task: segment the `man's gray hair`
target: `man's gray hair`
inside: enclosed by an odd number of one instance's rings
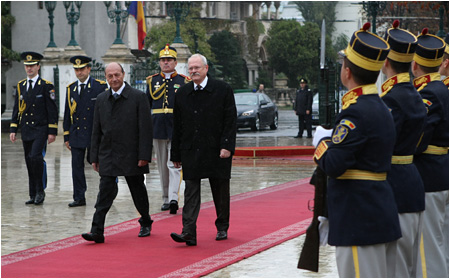
[[[203,63],[203,65],[207,66],[205,65],[207,65],[207,61],[206,57],[202,55],[197,53],[198,54],[194,54],[188,59],[188,63],[189,65],[189,61],[193,58],[198,57],[200,57]]]

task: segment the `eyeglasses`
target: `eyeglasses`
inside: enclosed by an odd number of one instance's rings
[[[196,66],[194,67],[190,67],[189,66],[188,71],[192,72],[193,71],[197,71],[201,69],[202,68],[204,67],[200,67]]]

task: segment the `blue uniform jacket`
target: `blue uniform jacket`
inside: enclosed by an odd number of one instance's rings
[[[152,112],[153,132],[153,139],[172,139],[173,127],[173,111],[175,96],[178,89],[185,84],[191,81],[190,77],[174,72],[169,79],[166,80],[164,73],[157,74],[147,77],[147,95],[149,99]]]
[[[78,81],[69,84],[66,88],[66,98],[63,124],[64,134],[64,141],[69,141],[70,146],[77,148],[86,148],[90,146],[91,137],[95,104],[98,94],[105,91],[108,87],[105,81],[94,79],[90,77],[81,98],[80,97],[78,91]]]
[[[411,156],[411,163],[405,164],[393,163],[387,178],[389,183],[393,189],[399,213],[418,212],[425,210],[425,194],[424,187],[421,176],[416,167],[412,162],[412,156],[416,151],[417,146],[423,133],[426,119],[426,110],[423,104],[422,99],[410,81],[408,72],[392,77],[383,84],[383,90],[382,99],[388,107],[394,119],[396,134],[396,139],[393,156]]]
[[[317,147],[314,157],[315,161],[325,172],[329,177],[327,193],[327,201],[329,217],[329,244],[337,246],[370,245],[391,242],[401,237],[398,214],[393,192],[385,177],[386,174],[390,169],[395,140],[395,129],[392,116],[386,106],[378,95],[376,85],[367,85],[350,90],[343,98],[343,111],[337,116],[332,138],[322,140]],[[350,179],[342,176],[352,171],[362,173],[362,177]]]
[[[58,110],[55,98],[55,92],[53,84],[49,81],[48,81],[39,77],[38,78],[30,95],[26,93],[27,87],[27,79],[24,79],[18,82],[14,98],[15,100],[10,127],[10,133],[17,133],[19,126],[21,129],[21,134],[22,140],[27,141],[33,140],[41,136],[46,137],[50,134],[57,135],[58,121]]]
[[[422,76],[414,80],[414,84],[418,90],[428,111],[427,116],[426,125],[423,137],[418,148],[414,161],[422,177],[425,187],[425,192],[432,192],[449,190],[449,160],[448,156],[449,132],[449,93],[448,89],[440,79],[439,73]],[[444,154],[439,155],[429,154],[426,150],[433,147],[444,150]]]

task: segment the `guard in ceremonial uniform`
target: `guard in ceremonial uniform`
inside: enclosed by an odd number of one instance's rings
[[[30,199],[24,203],[38,205],[43,203],[45,198],[44,185],[44,179],[45,165],[44,156],[47,143],[52,143],[56,139],[58,124],[58,109],[55,100],[55,93],[53,84],[49,81],[43,79],[39,76],[40,64],[40,60],[44,57],[40,54],[35,52],[25,52],[21,54],[21,58],[24,62],[27,78],[18,82],[15,94],[15,100],[10,127],[10,139],[13,143],[17,140],[16,135],[20,127],[21,131],[21,136],[23,144],[29,180],[29,193]]]
[[[66,91],[66,96],[63,127],[64,129],[64,141],[67,148],[71,151],[72,157],[72,173],[73,187],[74,191],[73,196],[74,201],[68,207],[86,206],[85,194],[87,187],[84,168],[84,160],[87,152],[87,160],[90,164],[89,155],[93,121],[93,117],[96,99],[98,94],[104,91],[108,88],[105,81],[94,79],[90,77],[91,65],[92,58],[84,56],[74,56],[69,59],[73,66],[78,80],[68,85]]]
[[[427,112],[423,104],[422,99],[412,84],[409,73],[411,64],[417,44],[417,38],[409,31],[399,28],[400,21],[396,20],[386,33],[385,39],[389,44],[391,49],[383,66],[382,70],[388,79],[382,86],[382,92],[381,97],[393,116],[396,130],[396,139],[392,161],[391,170],[388,174],[387,179],[393,190],[397,205],[402,233],[402,237],[397,242],[397,253],[395,277],[400,278],[415,278],[417,269],[421,267],[418,260],[420,243],[422,231],[422,219],[425,206],[425,197],[424,186],[420,175],[416,167],[413,163],[413,155],[423,133]]]
[[[181,168],[176,168],[169,159],[172,138],[173,124],[173,110],[175,95],[178,88],[191,81],[190,77],[177,73],[175,69],[177,62],[177,52],[175,48],[170,47],[168,43],[165,47],[160,50],[159,57],[159,61],[161,73],[147,77],[147,92],[149,99],[151,108],[153,125],[153,144],[156,156],[163,196],[163,203],[161,210],[165,211],[170,209],[170,214],[176,214],[178,209],[179,190],[182,180],[182,172]]]
[[[445,50],[444,53],[443,61],[440,67],[439,72],[442,76],[444,76],[443,82],[447,87],[448,89],[449,85],[449,35],[448,32],[444,40],[446,44]],[[446,257],[447,269],[449,268],[449,217],[448,219],[449,205],[447,201],[446,206],[446,216],[444,219],[443,229],[444,235],[444,253]]]
[[[444,53],[443,61],[440,67],[439,72],[442,76],[444,76],[443,82],[447,87],[448,89],[449,85],[449,34],[447,34],[444,40],[446,44],[446,45]]]
[[[387,173],[390,169],[395,140],[395,128],[392,115],[379,96],[375,83],[390,48],[386,41],[368,31],[370,24],[366,23],[362,29],[354,33],[347,48],[340,53],[344,56],[341,72],[341,80],[344,86],[350,89],[342,98],[342,112],[337,116],[333,131],[321,128],[315,134],[313,141],[318,143],[313,159],[329,177],[327,192],[327,198],[329,225],[328,243],[336,247],[336,259],[339,277],[394,277],[395,265],[396,240],[401,237],[397,208],[393,192],[387,180]]]
[[[421,266],[426,267],[421,274],[417,274],[418,277],[449,277],[448,262],[445,252],[449,249],[444,247],[444,243],[448,243],[448,233],[446,236],[444,229],[445,220],[448,220],[449,186],[449,158],[448,153],[449,145],[449,94],[448,87],[440,80],[439,68],[442,62],[446,44],[442,39],[434,35],[428,34],[426,27],[418,37],[418,43],[412,64],[412,72],[415,78],[413,83],[422,98],[427,111],[426,125],[423,136],[414,158],[414,162],[421,175],[425,188],[425,209],[423,219],[423,250],[421,250]]]

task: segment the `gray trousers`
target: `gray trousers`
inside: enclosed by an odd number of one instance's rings
[[[397,241],[392,241],[394,242],[373,245],[359,246],[336,246],[336,260],[339,277],[344,278],[391,278],[395,277],[395,265],[397,246]]]
[[[174,164],[169,158],[171,147],[171,140],[167,140],[153,139],[153,143],[154,149],[157,159],[157,165],[160,177],[160,181],[161,185],[163,203],[168,203],[173,200],[178,201],[179,199],[179,191],[182,180],[182,168],[175,168]]]
[[[430,192],[425,193],[425,201],[426,207],[423,218],[423,243],[421,243],[421,264],[424,268],[421,273],[417,273],[417,277],[440,278],[448,278],[449,274],[448,263],[448,246],[444,247],[448,241],[448,224],[446,230],[443,228],[448,220],[448,213],[445,212],[448,208],[448,203],[449,191]]]
[[[399,218],[402,235],[402,237],[397,240],[397,255],[396,264],[395,277],[400,278],[415,278],[417,274],[421,272],[421,267],[419,259],[420,249],[420,240],[422,235],[423,219],[423,212],[415,212],[413,213],[405,213],[399,214]]]

